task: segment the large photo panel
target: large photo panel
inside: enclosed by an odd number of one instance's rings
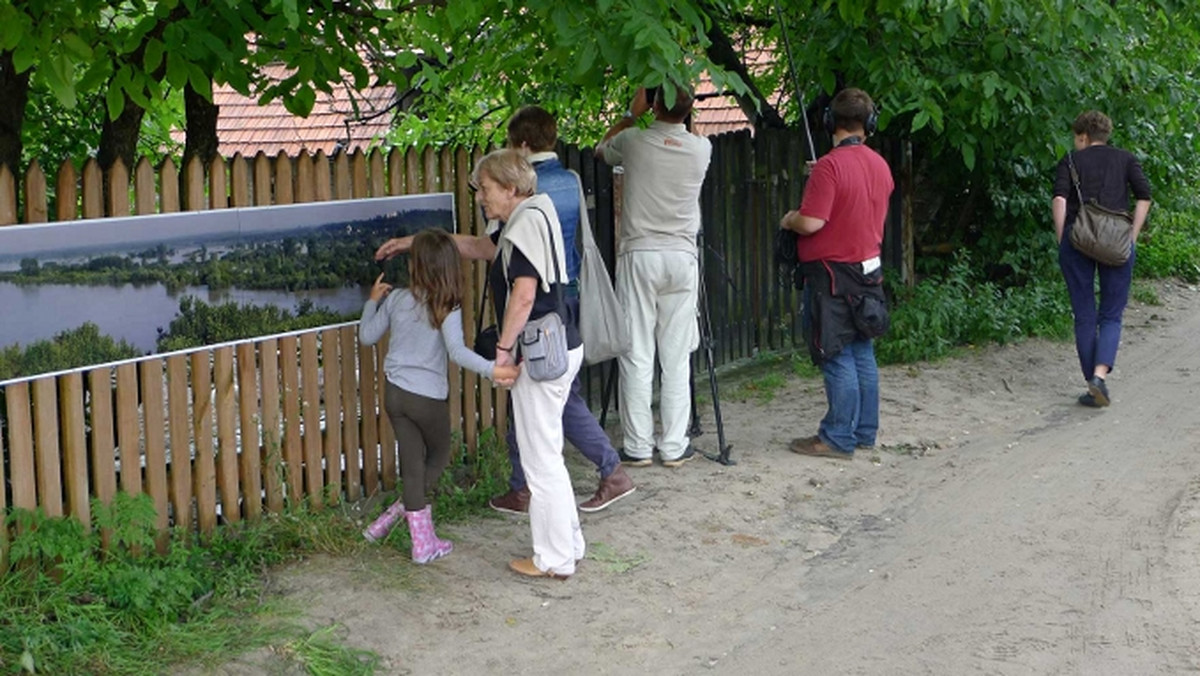
[[[381,272],[395,285],[407,284],[407,257],[399,257],[382,265],[374,262],[374,251],[388,238],[413,234],[431,226],[455,232],[453,193],[439,193],[343,201],[204,211],[2,227],[0,235],[0,381],[131,357],[356,320],[372,283]]]

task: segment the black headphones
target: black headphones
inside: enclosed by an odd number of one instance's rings
[[[863,126],[866,134],[871,135],[877,131],[879,112],[878,106],[872,103],[870,112]],[[831,135],[835,133],[836,129],[836,122],[835,117],[830,106],[826,106],[823,113],[823,123],[826,130]]]

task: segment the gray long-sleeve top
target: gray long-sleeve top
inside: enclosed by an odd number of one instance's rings
[[[464,345],[461,310],[457,308],[447,315],[439,330],[431,326],[426,308],[406,289],[395,289],[383,300],[382,307],[371,299],[365,303],[359,327],[359,335],[362,345],[373,345],[390,329],[390,338],[384,368],[387,380],[398,387],[412,393],[435,399],[446,399],[449,392],[447,373],[447,356],[460,365],[488,378],[492,377],[494,362],[485,359]]]

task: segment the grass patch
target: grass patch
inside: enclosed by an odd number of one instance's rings
[[[814,364],[806,352],[793,352],[790,356],[791,368],[794,375],[803,379],[809,379],[823,377],[823,374],[819,367]]]
[[[436,519],[452,523],[470,520],[484,513],[492,513],[486,502],[492,497],[507,492],[511,466],[508,459],[506,442],[499,437],[495,428],[487,428],[480,434],[475,454],[468,454],[464,446],[456,439],[455,447],[461,449],[440,479],[433,505]]]
[[[620,554],[612,547],[602,542],[594,542],[589,545],[588,559],[602,564],[608,572],[620,574],[628,572],[648,561],[649,557],[640,552],[629,555]]]
[[[379,665],[375,655],[342,645],[334,626],[313,632],[286,618],[284,609],[265,602],[264,573],[272,567],[314,554],[359,559],[370,546],[361,538],[362,513],[358,505],[338,503],[318,512],[301,505],[257,521],[223,525],[212,537],[198,543],[192,533],[173,532],[165,554],[156,554],[155,510],[150,496],[118,494],[109,506],[93,501],[94,529],[88,532],[75,518],[47,518],[39,512],[14,509],[7,520],[16,535],[9,544],[7,567],[0,567],[0,673],[125,674],[174,673],[189,665],[216,666],[244,653],[268,647],[275,658],[300,665],[310,674],[373,674]],[[490,431],[483,435],[476,454],[458,453],[442,482],[434,502],[438,518],[450,522],[468,519],[486,510],[487,499],[506,488],[509,466],[502,442]],[[407,551],[407,529],[399,528],[392,544]]]
[[[378,656],[369,651],[346,647],[334,633],[338,629],[338,625],[333,625],[289,641],[276,649],[276,653],[288,661],[303,666],[308,673],[314,676],[369,676],[374,674],[380,660]]]
[[[109,506],[93,503],[97,527],[109,533],[109,546],[103,549],[99,531],[86,531],[77,519],[48,519],[39,512],[14,510],[8,521],[17,531],[9,552],[11,563],[0,579],[0,668],[18,667],[30,673],[138,674],[167,672],[173,664],[208,661],[270,644],[288,632],[288,628],[260,623],[261,570],[288,559],[295,549],[280,542],[292,537],[266,523],[228,526],[202,547],[192,546],[183,535],[175,535],[165,556],[155,554],[154,508],[150,497],[119,494]]]
[[[760,351],[748,360],[743,360],[721,369],[721,381],[733,381],[727,394],[730,398],[740,401],[754,401],[761,404],[771,403],[779,391],[787,385],[789,376],[798,376],[802,378],[818,377],[822,372],[812,364],[806,353],[792,350],[783,350],[772,352]],[[709,398],[698,392],[697,399],[699,403],[708,403]]]
[[[1141,281],[1135,281],[1131,288],[1131,297],[1136,301],[1146,305],[1157,306],[1161,305],[1161,300],[1158,295],[1157,288],[1152,284]]]
[[[773,372],[741,382],[731,391],[731,396],[735,399],[744,401],[752,399],[761,404],[770,403],[774,398],[778,390],[782,389],[787,383],[785,373]]]

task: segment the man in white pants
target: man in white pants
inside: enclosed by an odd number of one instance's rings
[[[674,101],[666,101],[660,87],[648,101],[645,90],[639,89],[626,115],[609,129],[597,150],[608,164],[624,166],[624,180],[621,231],[616,269],[616,292],[630,315],[632,350],[619,359],[621,408],[624,447],[618,451],[623,462],[631,466],[649,466],[656,446],[664,466],[677,467],[695,456],[686,435],[690,409],[689,358],[700,342],[697,315],[699,279],[697,235],[701,226],[699,196],[712,153],[710,140],[690,133],[684,123],[691,111],[693,98],[688,90],[677,86]],[[656,350],[662,369],[660,400],[661,434],[655,443],[651,401]],[[637,120],[652,107],[655,120],[645,129],[637,127]]]

